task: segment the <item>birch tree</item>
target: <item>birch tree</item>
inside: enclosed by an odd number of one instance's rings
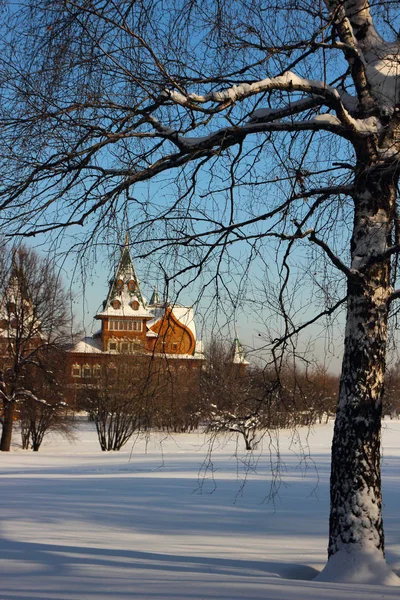
[[[355,0],[309,2],[243,0],[218,2],[173,0],[163,3],[146,0],[35,0],[14,3],[12,9],[3,8],[1,92],[1,148],[0,218],[7,231],[29,236],[57,232],[74,225],[91,227],[91,240],[129,211],[138,255],[179,245],[183,272],[199,273],[212,261],[222,269],[223,257],[235,242],[249,248],[248,261],[261,254],[267,242],[277,244],[276,259],[281,261],[281,289],[278,305],[284,319],[284,332],[272,343],[274,352],[307,325],[345,306],[346,320],[342,373],[332,453],[329,559],[324,578],[349,551],[359,560],[382,565],[382,581],[392,581],[385,567],[380,464],[380,434],[388,320],[391,307],[400,294],[396,287],[400,229],[397,208],[400,149],[398,2]],[[313,256],[336,271],[333,288],[317,287],[326,302],[310,319],[295,324],[284,301],[290,278],[290,257],[298,250],[311,249]],[[158,193],[149,199],[143,192],[144,182],[153,181]],[[221,286],[225,282],[216,273],[215,280]]]

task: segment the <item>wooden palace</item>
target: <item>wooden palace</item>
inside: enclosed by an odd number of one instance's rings
[[[113,364],[117,366],[121,356],[134,355],[138,361],[151,358],[167,360],[172,368],[201,368],[204,362],[204,358],[202,342],[197,339],[193,308],[166,302],[161,300],[156,286],[149,303],[141,293],[140,283],[134,268],[126,239],[115,275],[111,282],[107,298],[103,304],[103,309],[95,315],[101,326],[99,331],[92,336],[81,339],[68,354],[69,368],[72,380],[77,384],[84,379],[95,379],[101,375],[102,366]]]

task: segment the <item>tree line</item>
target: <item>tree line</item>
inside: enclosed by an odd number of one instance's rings
[[[311,424],[333,414],[337,393],[338,379],[319,367],[302,371],[288,366],[277,374],[271,370],[234,364],[232,346],[215,340],[209,343],[202,369],[188,361],[171,361],[136,355],[119,355],[116,361],[102,364],[100,376],[78,386],[74,385],[66,368],[65,355],[70,348],[73,335],[71,300],[60,279],[54,262],[40,256],[33,250],[23,246],[11,253],[5,245],[1,254],[2,286],[0,304],[0,387],[1,409],[0,420],[2,427],[0,450],[9,451],[14,427],[19,424],[23,448],[38,451],[45,435],[55,430],[71,437],[74,427],[73,414],[76,410],[85,411],[95,424],[101,449],[105,451],[118,450],[138,431],[164,430],[174,432],[189,432],[202,426],[211,432],[236,432],[244,436],[247,449],[251,449],[259,432],[271,428],[289,427],[301,424]]]
[[[171,361],[136,355],[120,355],[114,363],[104,363],[99,376],[77,386],[71,383],[64,355],[68,351],[73,328],[69,297],[59,277],[54,263],[42,258],[32,250],[22,247],[17,252],[2,252],[3,286],[0,307],[0,346],[1,450],[9,450],[14,424],[19,424],[23,448],[38,451],[46,433],[54,430],[72,436],[74,424],[73,415],[76,410],[86,412],[95,425],[101,450],[120,450],[135,432],[157,430],[176,432],[189,432],[202,427],[210,433],[235,433],[242,436],[247,450],[252,450],[267,430],[312,425],[326,421],[335,414],[340,379],[318,363],[300,367],[293,360],[276,369],[234,363],[234,347],[215,338],[207,345],[204,365],[193,367],[190,361]],[[384,412],[392,417],[398,413],[400,394],[400,365],[393,365],[387,372]]]
[[[312,364],[306,368],[289,362],[278,370],[234,363],[234,346],[215,339],[207,345],[204,365],[193,367],[190,361],[171,362],[150,356],[120,355],[115,362],[103,363],[99,376],[77,386],[71,383],[64,356],[71,342],[72,322],[70,299],[59,278],[54,263],[42,258],[32,250],[23,247],[13,253],[2,252],[3,286],[1,301],[0,375],[1,419],[2,430],[1,450],[10,450],[12,430],[18,423],[23,448],[38,451],[46,433],[55,430],[72,437],[74,425],[73,413],[84,410],[95,426],[102,451],[120,450],[135,432],[158,430],[174,432],[189,432],[202,427],[210,433],[234,433],[242,436],[247,450],[252,450],[267,430],[321,423],[334,416],[340,379],[321,365]],[[384,409],[392,417],[397,411],[400,393],[400,378],[398,365],[388,370]]]
[[[323,366],[315,362],[306,367],[291,362],[277,370],[271,367],[249,366],[245,369],[234,363],[231,344],[213,339],[206,347],[203,368],[188,368],[188,364],[178,367],[167,360],[157,360],[152,357],[120,356],[117,364],[105,365],[96,379],[80,385],[76,393],[76,409],[87,413],[90,420],[95,424],[102,451],[120,450],[134,434],[139,432],[164,431],[174,433],[187,433],[201,428],[211,434],[236,434],[243,439],[246,450],[253,450],[268,430],[288,429],[325,423],[335,416],[339,385],[339,375],[331,373]],[[400,365],[394,364],[387,372],[388,387],[384,397],[384,413],[394,418],[400,409]]]
[[[233,357],[231,345],[218,341],[211,341],[205,351],[205,361],[202,368],[192,366],[184,361],[172,362],[152,357],[122,355],[111,365],[104,365],[99,376],[78,386],[76,400],[78,409],[86,411],[90,419],[95,423],[101,450],[119,450],[135,432],[148,432],[155,430],[177,433],[190,432],[202,427],[206,432],[221,433],[232,432],[243,436],[247,450],[252,450],[262,433],[269,429],[287,428],[324,422],[334,414],[338,391],[338,378],[319,365],[308,369],[299,369],[289,365],[278,374],[273,370],[254,366],[243,369],[232,361]]]

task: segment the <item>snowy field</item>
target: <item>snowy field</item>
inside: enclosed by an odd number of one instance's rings
[[[325,565],[328,527],[329,459],[332,424],[318,426],[307,436],[306,430],[299,431],[307,458],[301,456],[299,437],[281,432],[279,446],[283,464],[283,481],[273,504],[267,500],[271,483],[271,463],[266,440],[250,462],[241,440],[222,438],[216,443],[210,460],[205,439],[201,434],[155,435],[149,440],[137,439],[120,453],[101,453],[92,425],[82,420],[74,444],[55,436],[47,439],[39,453],[19,450],[17,434],[12,452],[0,454],[1,487],[0,502],[1,528],[0,599],[81,600],[237,600],[283,600],[336,599],[369,600],[400,598],[399,588],[356,584],[330,584],[311,581]],[[383,470],[387,558],[393,569],[400,575],[400,421],[385,421]]]

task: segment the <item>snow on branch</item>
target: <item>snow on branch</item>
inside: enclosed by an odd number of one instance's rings
[[[179,92],[172,90],[165,90],[162,95],[185,107],[189,103],[202,104],[209,103],[224,104],[228,103],[230,105],[243,100],[248,97],[274,90],[301,91],[322,96],[328,98],[338,99],[339,94],[335,88],[327,85],[323,82],[318,80],[312,80],[300,77],[290,71],[286,71],[283,75],[272,78],[268,78],[252,83],[244,83],[219,91],[214,91],[204,95],[192,93],[186,96]]]
[[[192,137],[180,135],[179,132],[163,125],[153,117],[149,117],[149,121],[157,131],[159,136],[170,141],[177,146],[181,153],[181,157],[188,154],[198,153],[198,159],[205,155],[199,152],[208,153],[216,148],[224,149],[234,145],[240,142],[250,134],[276,132],[317,131],[323,130],[332,132],[343,137],[347,138],[347,132],[338,119],[332,115],[320,115],[312,119],[305,121],[270,122],[250,123],[240,126],[231,126],[219,129],[205,136]]]
[[[282,117],[295,114],[309,107],[309,102],[317,100],[314,105],[323,104],[335,111],[336,116],[329,114],[318,115],[312,119],[305,121],[282,123],[274,128],[268,128],[269,131],[308,129],[326,129],[339,131],[341,126],[354,133],[362,135],[369,135],[379,133],[382,128],[378,119],[374,115],[363,119],[354,118],[351,113],[357,106],[356,100],[347,93],[340,92],[334,87],[328,85],[321,81],[303,78],[292,72],[288,71],[282,75],[274,78],[269,78],[253,83],[244,83],[219,91],[214,91],[204,95],[194,94],[185,95],[175,90],[164,90],[163,96],[177,104],[195,110],[202,110],[200,105],[209,103],[221,105],[225,108],[254,95],[275,90],[285,90],[289,92],[301,92],[311,95],[311,98],[301,100],[282,108],[276,109],[257,109],[251,116],[249,123],[237,128],[244,133],[251,133],[247,128],[258,125],[275,122]],[[195,138],[196,142],[189,142],[190,138],[179,137],[176,131],[168,127],[164,127],[151,116],[149,121],[154,124],[159,132],[173,140],[180,147],[184,147],[191,143],[199,144],[199,139],[204,143],[209,140],[210,136],[204,138]]]
[[[17,390],[16,389],[15,396],[18,402],[19,401],[30,400],[37,403],[46,405],[51,406],[45,400],[40,398],[35,394],[31,391],[24,388],[21,388]]]
[[[335,4],[337,7],[342,6],[345,12],[346,17],[352,26],[353,32],[359,44],[366,48],[371,48],[379,44],[383,41],[381,37],[377,32],[374,26],[370,10],[370,2],[367,0],[347,0],[338,2],[337,0],[334,2],[331,0],[331,4]]]
[[[400,45],[398,41],[390,42],[385,41],[375,29],[370,10],[370,3],[365,0],[348,0],[344,1],[336,0],[324,0],[330,13],[332,21],[342,43],[344,55],[350,67],[360,103],[365,113],[376,112],[376,105],[380,107],[382,114],[391,115],[398,105],[398,67],[400,56]],[[352,47],[351,52],[346,48]]]
[[[323,130],[330,131],[343,137],[348,137],[346,128],[342,125],[339,119],[333,115],[327,114],[323,115],[319,115],[307,121],[268,122],[264,123],[262,122],[250,123],[240,126],[231,126],[219,129],[206,136],[190,137],[184,137],[170,127],[166,127],[152,117],[148,119],[162,138],[168,139],[172,142],[184,153],[199,150],[211,150],[216,147],[222,148],[226,148],[235,144],[243,140],[246,136],[254,133],[304,131],[318,131]]]

